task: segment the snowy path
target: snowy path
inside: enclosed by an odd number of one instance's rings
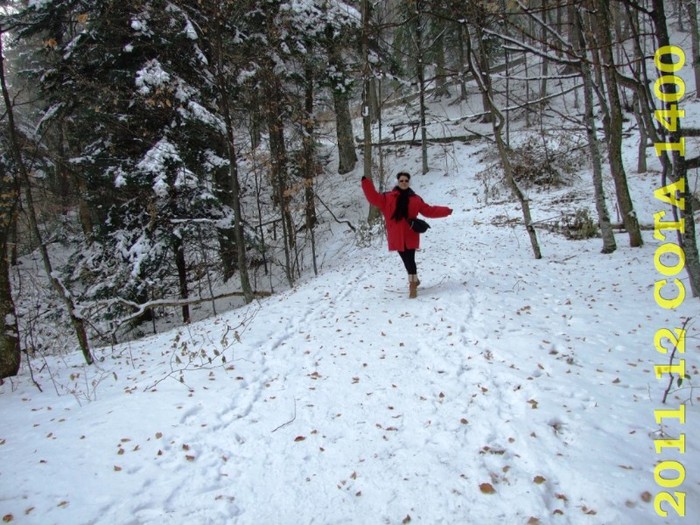
[[[478,243],[483,233],[468,229],[460,243],[449,244],[447,228],[436,229],[418,260],[423,283],[417,300],[407,300],[397,257],[378,248],[357,250],[353,257],[292,290],[216,319],[126,346],[113,358],[110,351],[98,371],[76,365],[64,372],[86,377],[53,379],[63,385],[99,379],[91,402],[79,407],[74,397],[40,394],[25,382],[12,393],[6,384],[1,399],[7,424],[0,437],[3,457],[1,511],[19,523],[221,524],[353,523],[590,524],[684,523],[656,518],[644,493],[654,494],[653,408],[658,406],[658,389],[651,370],[653,354],[642,350],[661,321],[639,313],[654,310],[648,290],[649,274],[629,269],[635,258],[651,260],[651,247],[637,253],[623,249],[607,259],[597,255],[597,243],[571,243],[545,237],[549,258],[534,262],[521,246],[522,257],[500,260]],[[227,364],[184,372],[182,385],[177,373],[167,378],[175,355],[203,349],[211,357],[216,348],[227,356]],[[700,512],[697,469],[687,468],[688,514]],[[489,231],[496,244],[513,242],[511,230]],[[698,457],[698,431],[689,443],[686,462]],[[697,407],[690,407],[688,435],[698,430]],[[233,343],[233,328],[243,321],[239,343]],[[45,387],[51,384],[45,369],[38,377]],[[37,478],[46,484],[37,491]]]

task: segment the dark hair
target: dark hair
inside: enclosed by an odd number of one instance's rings
[[[396,207],[391,218],[396,221],[400,221],[404,219],[408,219],[408,206],[410,197],[415,194],[411,188],[401,189],[398,185],[395,189],[398,193],[398,197],[396,203]],[[410,180],[410,174],[406,172],[400,172],[396,175],[398,180],[403,176]]]

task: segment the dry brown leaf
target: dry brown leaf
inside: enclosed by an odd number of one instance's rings
[[[487,494],[493,494],[497,493],[493,486],[489,483],[483,483],[479,485],[479,487],[482,493]]]
[[[14,516],[11,514],[7,514],[3,516],[3,522],[8,523],[12,522],[14,520]]]
[[[118,472],[122,471],[122,467],[115,465],[114,467],[114,471],[117,472]]]
[[[533,479],[533,482],[539,485],[540,484],[544,483],[546,480],[547,479],[542,476],[538,475]]]
[[[298,436],[293,440],[296,442],[300,442],[305,440],[307,438],[304,436]]]

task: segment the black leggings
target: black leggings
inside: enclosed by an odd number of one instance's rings
[[[417,274],[417,268],[415,260],[415,249],[406,249],[406,250],[398,252],[402,260],[408,274],[413,275]]]

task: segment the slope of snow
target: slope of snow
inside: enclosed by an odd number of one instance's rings
[[[449,218],[432,221],[417,258],[422,283],[417,300],[408,300],[406,277],[397,254],[388,253],[381,233],[362,239],[319,207],[320,274],[303,278],[294,288],[236,310],[156,336],[96,351],[98,364],[86,368],[79,353],[24,362],[21,374],[0,384],[0,514],[5,521],[26,524],[395,524],[402,523],[495,525],[506,524],[636,525],[700,523],[700,410],[698,406],[698,300],[689,296],[677,310],[663,310],[654,301],[654,253],[660,244],[647,229],[643,248],[629,248],[625,234],[617,233],[618,251],[602,256],[600,240],[569,241],[560,235],[538,229],[544,259],[534,260],[517,206],[511,202],[485,204],[476,174],[482,170],[486,144],[431,146],[431,172],[421,177],[419,149],[402,148],[386,157],[389,174],[405,168],[415,174],[411,185],[428,203],[452,206],[456,212]],[[678,328],[690,317],[686,339],[686,368],[690,377],[661,405],[668,378],[656,379],[653,366],[669,363],[654,347],[654,335],[662,328]],[[338,219],[360,225],[367,212],[357,172],[319,181]],[[685,479],[676,490],[685,494],[686,518],[656,516],[653,499],[662,491],[654,479],[655,466],[662,461],[677,461],[685,467]],[[583,172],[573,188],[531,193],[534,218],[542,221],[578,205],[592,207],[590,174]],[[652,195],[661,180],[651,151],[649,173],[628,175],[641,223],[653,225],[653,213],[665,208]],[[655,421],[655,409],[677,409],[685,403],[686,422]],[[685,434],[685,454],[668,447],[657,454],[654,439],[676,439]],[[636,137],[628,138],[626,166],[635,166]],[[441,109],[453,122],[463,109],[445,104]],[[688,121],[697,121],[698,106],[687,102]],[[586,197],[570,206],[564,204],[572,194]]]
[[[684,485],[688,517],[700,513],[697,463],[700,433],[698,406],[688,403],[686,425],[653,422],[667,381],[654,378],[653,365],[665,363],[653,348],[655,330],[679,326],[685,316],[697,314],[697,299],[688,299],[678,311],[662,311],[653,299],[655,241],[648,231],[644,248],[626,248],[624,235],[618,235],[619,249],[611,255],[600,255],[600,239],[572,242],[552,233],[539,232],[544,258],[534,261],[523,227],[493,227],[490,218],[502,213],[519,217],[513,204],[486,207],[475,201],[473,149],[459,151],[460,174],[415,176],[412,185],[429,203],[452,205],[456,212],[446,220],[434,220],[417,258],[422,282],[417,300],[407,300],[404,271],[396,254],[388,253],[381,235],[364,248],[340,224],[325,250],[332,255],[317,278],[307,278],[294,289],[206,321],[102,352],[98,366],[83,367],[78,354],[34,364],[34,375],[44,393],[31,384],[26,366],[19,378],[4,382],[0,399],[5,420],[0,436],[2,456],[0,514],[17,523],[202,523],[548,523],[595,524],[683,523],[679,518],[658,519],[649,500],[659,491],[652,474],[659,457],[652,439],[686,433],[687,451],[679,458],[687,469]],[[352,219],[359,221],[366,211],[357,176],[343,179]],[[690,329],[686,349],[689,371],[697,383],[697,331]],[[636,178],[635,191],[651,194],[655,181],[651,175]],[[671,397],[668,408],[699,395],[685,388]],[[544,193],[534,200],[545,207],[548,198]]]

